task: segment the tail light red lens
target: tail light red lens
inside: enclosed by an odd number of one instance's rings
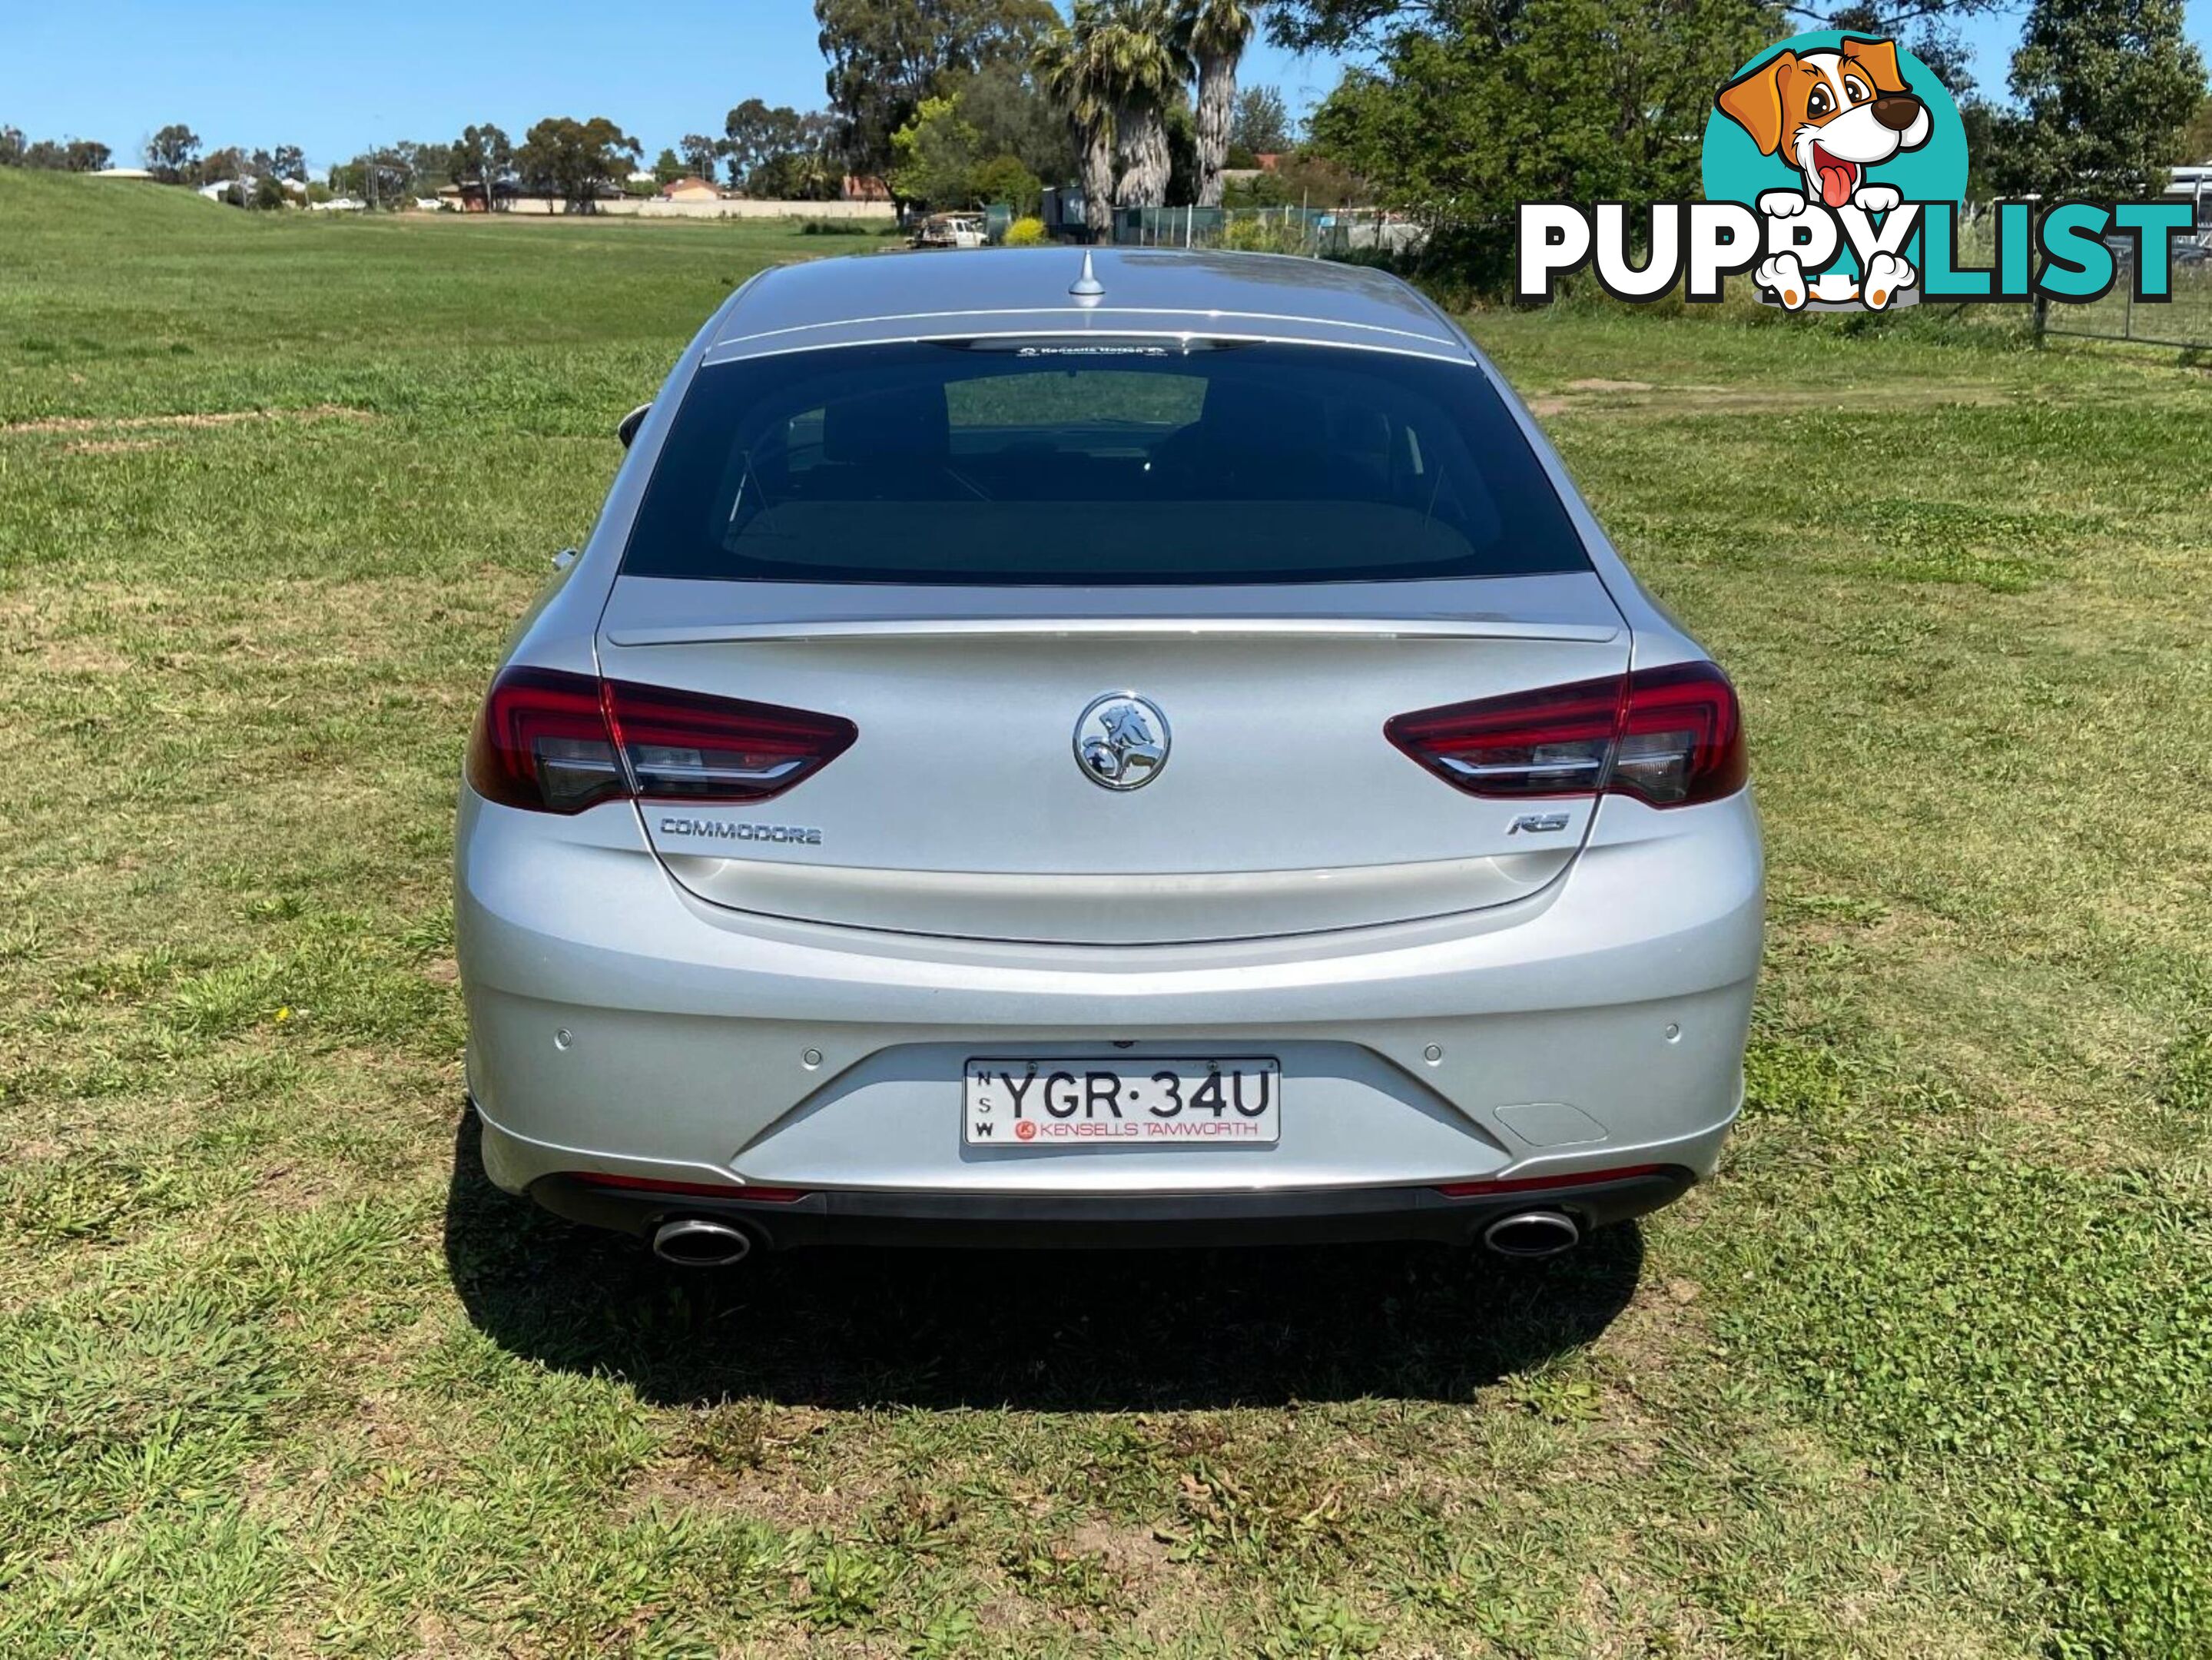
[[[1385,735],[1403,752],[1455,787],[1475,796],[1509,798],[1588,796],[1601,791],[1634,795],[1655,806],[1669,807],[1720,799],[1742,787],[1747,777],[1747,758],[1738,702],[1726,675],[1708,662],[1656,668],[1410,713],[1386,722]]]
[[[1663,1172],[1668,1167],[1657,1164],[1638,1165],[1559,1175],[1498,1180],[1476,1180],[1438,1184],[1435,1190],[1450,1198],[1471,1198],[1591,1185],[1642,1177]]]
[[[616,796],[750,803],[777,796],[820,769],[857,740],[857,727],[841,717],[544,669],[511,668],[501,673],[489,694],[471,746],[466,771],[471,786],[489,800],[528,810],[573,813]]]
[[[1630,677],[1620,740],[1607,789],[1639,796],[1656,806],[1664,807],[1718,800],[1741,789],[1748,779],[1747,752],[1738,700],[1726,675],[1711,663],[1693,663],[1637,672]]]
[[[856,725],[841,717],[761,703],[611,681],[605,683],[605,696],[615,737],[642,797],[734,802],[762,801],[787,791],[847,751],[858,738]]]
[[[485,799],[512,807],[571,814],[605,800],[631,793],[610,738],[598,678],[544,669],[510,667],[500,673],[487,697],[471,741],[465,770],[470,785]]]
[[[568,1178],[581,1184],[605,1189],[647,1194],[695,1196],[775,1203],[794,1203],[811,1196],[809,1191],[787,1188],[726,1183],[705,1183],[624,1176],[598,1172],[573,1172]]]

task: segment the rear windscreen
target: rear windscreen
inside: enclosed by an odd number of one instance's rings
[[[1291,582],[1532,575],[1589,569],[1562,504],[1503,403],[1475,367],[1372,351],[1243,344],[1100,344],[1060,342],[903,344],[784,354],[704,368],[694,379],[657,461],[623,558],[626,574],[672,578],[957,584],[1132,585]]]

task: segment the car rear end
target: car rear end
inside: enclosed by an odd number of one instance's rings
[[[577,1219],[645,1231],[685,1261],[830,1239],[1161,1243],[1277,1237],[1480,1238],[1536,1255],[1673,1197],[1711,1167],[1735,1106],[1759,930],[1759,854],[1735,696],[1722,674],[1633,587],[1519,408],[1449,326],[1370,277],[1301,297],[1275,262],[1158,267],[1105,262],[1104,305],[1046,301],[823,333],[845,277],[817,277],[824,321],[796,326],[740,296],[685,357],[641,434],[590,550],[520,634],[489,695],[467,768],[456,870],[472,1088],[493,1179]],[[992,256],[1001,282],[1069,256]]]

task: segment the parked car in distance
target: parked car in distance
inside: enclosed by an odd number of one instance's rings
[[[457,834],[457,915],[471,1091],[491,1180],[574,1219],[638,1232],[667,1261],[708,1265],[817,1241],[1089,1243],[1419,1237],[1537,1257],[1674,1198],[1712,1169],[1736,1111],[1761,928],[1761,850],[1735,691],[1624,567],[1527,411],[1457,327],[1413,289],[1376,271],[1265,255],[1040,248],[969,263],[860,257],[771,269],[728,298],[625,431],[630,447],[593,535],[525,620],[492,682],[467,758]]]
[[[983,215],[945,213],[929,216],[918,226],[911,244],[917,248],[979,248],[988,245],[987,222]]]

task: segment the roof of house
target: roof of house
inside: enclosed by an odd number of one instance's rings
[[[704,190],[711,192],[716,191],[716,187],[711,182],[695,176],[685,176],[671,181],[663,187],[662,194],[670,194],[679,191]]]

